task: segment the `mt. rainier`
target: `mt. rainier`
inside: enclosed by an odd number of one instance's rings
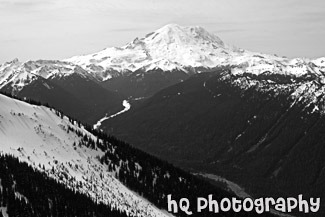
[[[76,56],[60,61],[50,61],[40,60],[21,63],[17,60],[0,65],[0,87],[2,88],[9,84],[19,90],[29,83],[38,75],[48,79],[56,76],[61,77],[75,73],[99,82],[104,81],[121,76],[129,76],[136,71],[136,74],[158,70],[167,72],[176,71],[183,72],[189,75],[204,71],[210,71],[222,67],[231,67],[234,74],[250,73],[254,74],[271,73],[276,73],[294,76],[300,76],[312,73],[322,75],[325,67],[324,58],[312,60],[299,58],[291,60],[287,58],[274,55],[263,54],[249,51],[226,44],[220,38],[201,27],[183,27],[176,24],[169,24],[148,34],[144,37],[139,39],[137,38],[124,46],[107,48],[97,53],[86,55]]]
[[[260,74],[266,72],[278,73],[299,76],[308,73],[309,71],[319,73],[320,70],[324,70],[325,64],[324,58],[312,60],[296,58],[291,60],[287,58],[274,55],[264,54],[249,51],[226,44],[220,38],[201,27],[185,27],[174,24],[169,24],[149,34],[142,38],[137,38],[124,46],[107,48],[99,52],[87,55],[76,56],[60,61],[29,61],[18,66],[26,70],[20,70],[20,75],[24,81],[29,79],[27,75],[34,74],[36,69],[40,67],[44,69],[44,65],[48,65],[61,74],[70,74],[74,71],[80,73],[82,70],[73,70],[79,65],[85,70],[82,74],[87,74],[86,71],[92,74],[90,76],[99,81],[104,81],[122,75],[129,75],[138,70],[145,71],[157,70],[168,71],[179,70],[190,74],[225,66],[233,68],[234,73],[246,73]],[[0,70],[0,78],[6,73],[12,72],[17,73],[16,68],[7,68],[6,63],[1,65]],[[2,80],[0,82],[1,87],[10,82],[10,79]],[[8,63],[17,64],[17,60]],[[29,70],[31,66],[34,70]]]
[[[192,73],[224,66],[231,66],[235,72],[260,74],[267,71],[278,73],[288,73],[294,75],[306,74],[308,70],[317,71],[325,64],[318,60],[311,61],[299,59],[289,60],[288,58],[248,51],[225,44],[220,38],[201,27],[183,27],[176,24],[170,24],[161,28],[154,32],[147,34],[144,38],[136,39],[122,47],[107,48],[97,53],[81,56],[76,56],[65,60],[81,66],[85,69],[97,75],[101,74],[103,80],[123,74],[128,74],[140,69],[146,71],[156,69],[160,69],[164,71],[181,70],[187,73]]]

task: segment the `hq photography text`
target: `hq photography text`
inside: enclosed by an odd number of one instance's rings
[[[284,198],[280,197],[275,199],[275,198],[270,197],[254,199],[250,198],[246,198],[242,199],[233,197],[231,198],[224,198],[220,200],[214,199],[211,193],[207,198],[203,197],[198,197],[196,203],[196,207],[193,209],[192,205],[187,198],[181,198],[180,200],[176,200],[171,197],[173,196],[169,194],[167,197],[168,207],[168,212],[174,213],[183,212],[189,215],[206,211],[214,213],[229,212],[231,211],[236,212],[255,212],[259,214],[266,212],[270,212],[274,210],[284,213],[290,213],[294,211],[304,213],[314,213],[319,211],[321,201],[320,198],[314,198],[304,199],[302,194],[298,195],[298,197],[292,197]]]

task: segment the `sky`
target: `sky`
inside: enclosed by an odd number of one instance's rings
[[[124,45],[137,37],[141,38],[148,33],[154,31],[167,24],[174,23],[185,26],[201,26],[207,30],[219,36],[225,43],[234,45],[248,50],[285,56],[292,58],[297,57],[317,58],[325,55],[325,0],[319,0],[170,0],[21,0],[0,0],[0,63],[17,58],[22,61],[41,59],[62,59],[77,55],[93,53],[108,47]]]

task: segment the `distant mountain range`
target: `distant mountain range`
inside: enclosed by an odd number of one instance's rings
[[[256,75],[271,74],[285,75],[294,77],[315,76],[324,81],[325,58],[311,60],[304,58],[291,59],[249,51],[226,44],[215,35],[208,32],[201,27],[183,27],[176,24],[169,24],[151,33],[140,39],[137,38],[124,46],[109,48],[94,54],[73,57],[60,61],[37,60],[20,63],[17,59],[0,65],[0,89],[17,94],[40,77],[49,81],[67,79],[73,75],[77,77],[97,83],[109,90],[113,91],[128,97],[135,97],[150,96],[159,90],[183,80],[196,73],[212,71],[221,67],[231,68],[232,74],[243,74],[247,73]]]

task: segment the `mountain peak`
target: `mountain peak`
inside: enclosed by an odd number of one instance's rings
[[[4,63],[3,65],[10,65],[14,64],[19,63],[19,59],[17,58],[16,58],[12,60]]]
[[[234,52],[232,48],[225,45],[220,38],[201,27],[197,26],[181,26],[177,24],[168,24],[155,31],[148,34],[142,38],[136,38],[131,42],[122,47],[117,47],[107,48],[97,53],[74,57],[64,60],[81,66],[85,69],[96,74],[101,74],[112,71],[120,72],[122,74],[129,72],[133,72],[144,67],[148,69],[158,68],[167,71],[183,68],[185,73],[187,68],[198,68],[196,67],[210,68],[214,67],[228,58],[229,54]],[[107,80],[103,76],[103,80]],[[94,65],[99,67],[93,67]]]
[[[169,23],[171,24],[167,24],[159,29],[162,29],[160,30],[165,29],[174,29],[181,28],[181,26],[175,23]]]
[[[18,60],[20,59],[16,58],[11,61],[12,63],[16,63],[20,61]]]
[[[215,35],[210,33],[202,27],[198,26],[182,26],[172,23],[174,24],[168,24],[159,29],[152,33],[147,35],[146,38],[154,40],[154,42],[156,42],[160,40],[164,40],[167,42],[172,42],[180,44],[196,43],[199,41],[203,41],[207,43],[215,43],[219,46],[224,46],[224,44],[220,38]]]

